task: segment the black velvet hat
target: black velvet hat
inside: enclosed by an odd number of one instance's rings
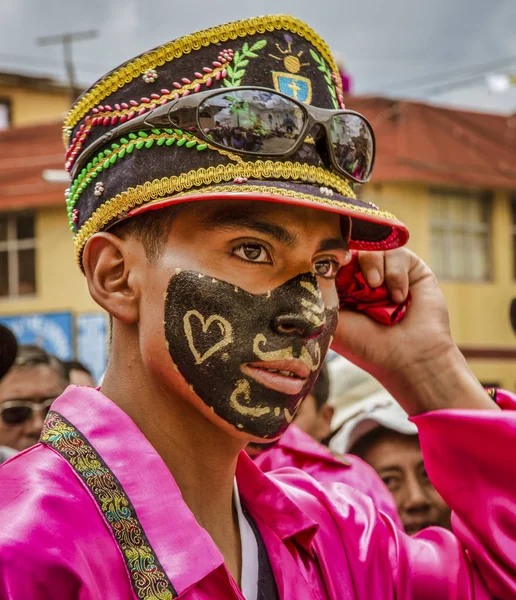
[[[95,141],[114,128],[177,98],[211,89],[253,86],[269,88],[320,108],[344,108],[340,76],[327,45],[310,27],[293,17],[279,15],[253,18],[212,28],[183,37],[136,57],[105,75],[79,97],[65,119],[64,138],[67,149],[67,166],[74,178],[67,194],[68,213],[79,263],[84,245],[91,236],[130,216],[177,202],[217,199],[258,200],[296,204],[335,212],[351,218],[352,226],[350,245],[351,249],[391,249],[405,244],[409,236],[405,226],[392,215],[356,198],[353,183],[335,170],[314,144],[306,143],[294,154],[287,157],[248,156],[215,147],[193,134],[179,129],[147,128],[113,139],[101,147],[90,148]]]

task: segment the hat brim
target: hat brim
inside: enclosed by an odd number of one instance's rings
[[[312,208],[339,214],[351,218],[351,234],[348,247],[354,250],[389,250],[403,246],[408,240],[409,234],[405,225],[389,213],[381,210],[373,205],[337,194],[328,189],[306,184],[301,184],[279,181],[250,180],[243,183],[224,183],[190,190],[176,194],[171,197],[154,200],[131,210],[126,216],[131,217],[153,210],[157,210],[174,204],[199,201],[257,201],[281,203]]]

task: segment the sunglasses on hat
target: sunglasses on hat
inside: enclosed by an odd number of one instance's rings
[[[0,404],[0,416],[5,425],[18,425],[23,423],[32,418],[35,412],[41,412],[45,417],[48,412],[52,403],[57,399],[53,397],[51,398],[47,398],[40,402],[24,399],[13,399]]]
[[[284,94],[267,88],[257,87],[239,87],[237,88],[210,90],[174,100],[132,120],[116,127],[91,144],[83,155],[79,156],[72,173],[72,180],[76,177],[82,165],[96,150],[113,139],[146,128],[178,128],[183,132],[192,133],[214,146],[244,155],[265,156],[289,156],[299,150],[303,143],[318,143],[324,131],[329,156],[333,168],[354,182],[364,183],[369,180],[374,163],[375,143],[372,127],[365,117],[353,111],[324,109],[307,105]]]

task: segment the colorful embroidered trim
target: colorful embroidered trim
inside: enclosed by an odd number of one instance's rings
[[[320,53],[329,66],[331,72],[339,73],[328,46],[312,29],[302,22],[288,15],[275,15],[254,18],[223,25],[189,35],[169,43],[137,58],[113,72],[80,98],[70,111],[64,121],[64,139],[66,143],[73,128],[89,111],[108,96],[140,76],[150,69],[155,69],[174,59],[211,44],[217,44],[267,31],[284,30],[301,36],[313,45]],[[337,79],[336,84],[340,93],[342,93],[341,81]]]
[[[229,65],[227,67],[227,76],[224,80],[224,85],[227,87],[236,87],[240,86],[250,59],[259,57],[258,56],[257,52],[266,46],[267,42],[266,40],[259,40],[249,48],[249,46],[247,42],[243,44],[241,51],[236,52],[233,57],[233,66]]]
[[[171,600],[177,597],[177,593],[165,573],[145,534],[134,509],[121,484],[86,438],[69,422],[52,410],[48,415],[40,438],[42,442],[56,451],[69,463],[85,484],[97,502],[107,523],[110,527],[123,556],[129,572],[131,583],[137,598],[144,600]]]
[[[185,77],[173,83],[174,91],[163,88],[159,93],[153,93],[148,97],[142,97],[139,101],[132,99],[113,106],[107,105],[98,105],[93,108],[90,115],[86,116],[84,122],[77,131],[66,152],[66,167],[69,171],[75,162],[75,158],[80,152],[84,143],[94,127],[121,124],[154,109],[159,105],[163,105],[182,96],[187,96],[192,92],[196,93],[201,90],[202,86],[211,87],[213,81],[218,81],[227,77],[227,68],[233,59],[233,49],[224,49],[219,51],[218,60],[212,61],[213,68],[206,66],[201,69],[202,72],[195,72],[193,81]],[[66,130],[64,139],[65,147],[71,131]],[[153,70],[149,69],[146,73]]]
[[[93,158],[80,173],[69,190],[67,190],[66,201],[70,230],[74,232],[74,219],[73,210],[83,191],[104,171],[126,156],[132,154],[133,150],[149,149],[155,145],[159,147],[165,146],[169,147],[175,144],[179,147],[201,151],[208,149],[215,151],[238,163],[244,162],[241,156],[209,144],[190,134],[178,129],[153,129],[150,133],[145,131],[128,134],[127,138],[122,138],[111,144],[111,149],[106,149]],[[98,182],[94,194],[100,197],[101,193],[97,192]]]

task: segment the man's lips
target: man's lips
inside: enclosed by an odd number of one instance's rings
[[[249,376],[259,383],[270,389],[289,395],[296,395],[301,392],[311,372],[309,367],[301,360],[297,359],[287,359],[276,361],[267,361],[248,363],[242,365],[241,370],[244,374]]]

